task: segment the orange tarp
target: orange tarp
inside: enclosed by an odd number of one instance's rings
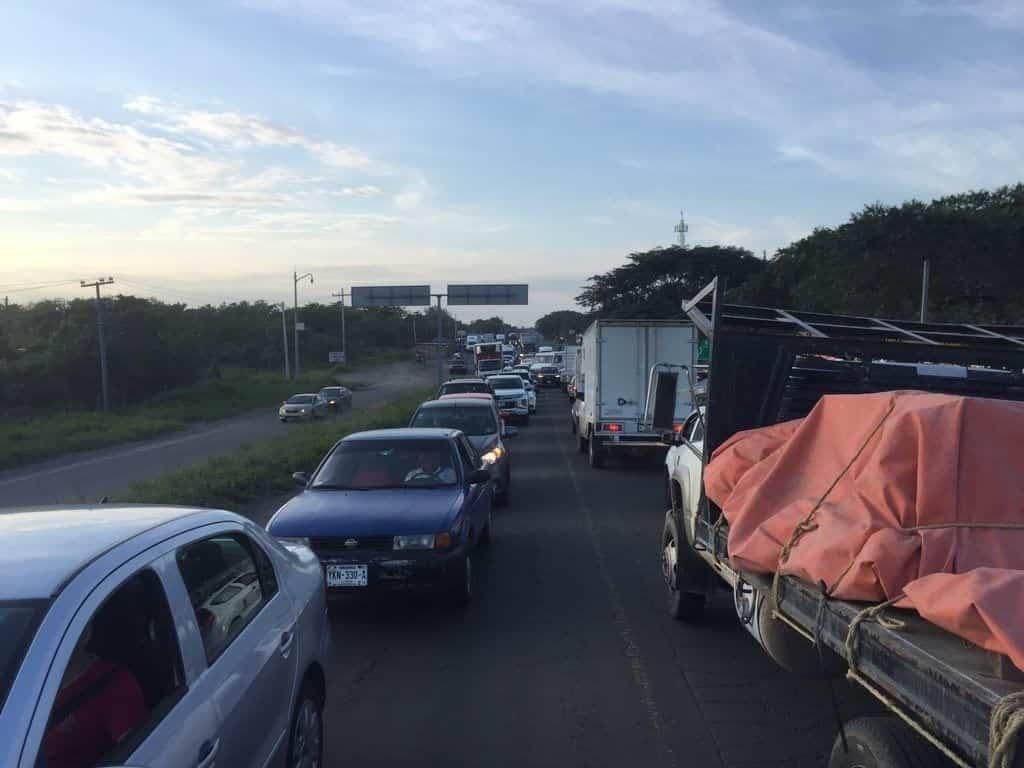
[[[737,434],[717,449],[704,474],[706,494],[722,509],[729,524],[729,555],[736,568],[758,572],[779,572],[815,583],[823,580],[835,598],[877,602],[905,595],[898,605],[916,608],[925,618],[984,647],[1010,655],[1016,665],[1024,669],[1024,572],[1024,403],[916,392],[890,392],[877,394],[824,396],[806,418]]]

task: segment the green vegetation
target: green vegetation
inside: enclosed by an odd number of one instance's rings
[[[718,274],[726,278],[731,301],[757,305],[917,320],[920,303],[922,260],[931,261],[928,319],[934,321],[1020,324],[1024,318],[1024,295],[1019,288],[1024,282],[1024,183],[989,191],[985,190],[944,197],[927,203],[914,200],[895,206],[872,203],[838,227],[818,228],[810,235],[779,250],[769,262],[761,262],[745,249],[730,247],[668,247],[629,255],[627,264],[591,278],[576,301],[589,312],[604,317],[681,317],[681,303]]]
[[[433,391],[425,390],[363,412],[332,421],[300,425],[286,437],[260,441],[230,455],[216,458],[194,466],[175,471],[158,478],[136,484],[117,498],[120,502],[175,504],[227,508],[255,499],[295,488],[290,474],[295,471],[312,471],[327,451],[336,441],[349,434],[370,429],[404,426],[417,406]]]
[[[158,393],[200,383],[218,369],[239,368],[277,372],[284,366],[281,314],[271,304],[260,302],[191,307],[127,295],[111,295],[103,299],[112,407],[124,408],[145,403]],[[0,417],[25,417],[35,412],[54,410],[98,410],[100,390],[95,301],[87,299],[49,300],[27,305],[0,305]],[[382,351],[412,355],[413,321],[405,310],[389,308],[346,309],[347,349],[350,359],[360,364]],[[314,304],[301,307],[300,320],[306,325],[301,340],[301,358],[306,368],[324,368],[328,363],[328,353],[340,348],[340,313],[337,306]],[[292,327],[293,313],[288,312],[288,349],[294,359]]]
[[[145,404],[110,412],[68,412],[36,413],[29,418],[20,420],[9,419],[0,425],[0,467],[10,467],[67,453],[137,440],[180,429],[192,422],[222,418],[264,406],[269,408],[297,391],[313,391],[336,382],[338,374],[324,370],[304,372],[298,381],[286,381],[281,373],[225,368],[219,378],[161,393]]]

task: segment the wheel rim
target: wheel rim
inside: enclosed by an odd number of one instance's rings
[[[314,702],[307,698],[302,704],[296,717],[295,730],[293,737],[293,750],[291,768],[320,768],[321,740],[322,734],[320,714]]]
[[[677,560],[677,545],[674,536],[670,535],[667,539],[663,550],[662,565],[663,577],[670,592],[675,592],[675,576]]]

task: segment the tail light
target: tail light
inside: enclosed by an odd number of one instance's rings
[[[673,432],[678,433],[676,434],[682,433],[684,426],[683,422],[673,422]]]
[[[622,431],[622,425],[619,423],[604,423],[599,426],[600,431],[605,431],[614,433],[618,433]]]

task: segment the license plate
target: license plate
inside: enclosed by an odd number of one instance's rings
[[[326,565],[326,582],[328,587],[366,587],[368,582],[367,571],[367,566],[363,565]]]

